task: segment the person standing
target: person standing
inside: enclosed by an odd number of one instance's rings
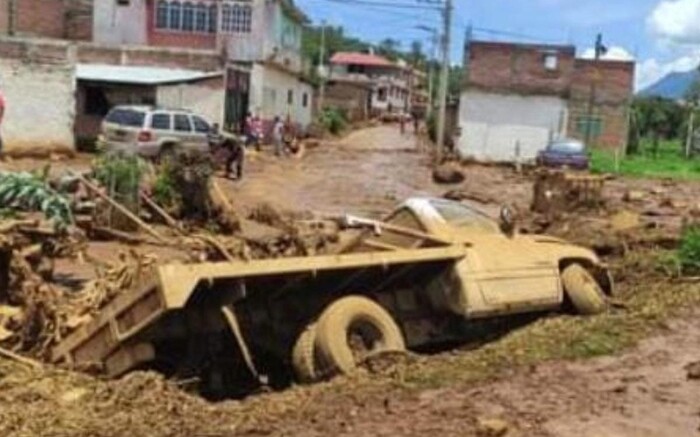
[[[272,134],[275,150],[275,156],[281,156],[284,152],[284,137],[285,125],[280,116],[276,116],[274,119],[274,123],[273,127]]]

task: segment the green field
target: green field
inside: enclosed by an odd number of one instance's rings
[[[682,146],[680,141],[662,141],[657,152],[653,152],[650,142],[644,142],[640,148],[640,153],[621,158],[616,166],[614,153],[596,149],[591,150],[591,168],[594,173],[616,173],[636,177],[686,179],[700,179],[700,155],[687,160],[682,154]]]

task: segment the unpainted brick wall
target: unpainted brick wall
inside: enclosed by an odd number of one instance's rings
[[[90,40],[92,33],[92,0],[14,0],[15,6],[15,36],[30,36],[77,40]],[[0,0],[0,34],[6,34],[11,30],[10,21],[10,0]]]

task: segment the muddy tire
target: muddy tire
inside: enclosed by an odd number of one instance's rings
[[[302,383],[310,383],[319,380],[315,352],[315,347],[316,333],[317,325],[314,323],[308,326],[300,335],[294,345],[292,352],[292,364],[295,375],[298,381]]]
[[[562,280],[565,291],[573,306],[579,314],[588,315],[600,314],[608,309],[608,301],[604,292],[593,276],[582,266],[578,264],[572,264],[564,269],[561,275]]]
[[[369,299],[357,296],[349,296],[341,299],[331,304],[320,317],[317,325],[315,346],[319,362],[323,367],[322,372],[324,376],[352,373],[356,368],[357,364],[374,354],[388,351],[405,351],[404,339],[401,331],[389,313],[376,303]]]

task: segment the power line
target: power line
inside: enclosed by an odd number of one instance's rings
[[[399,3],[385,2],[381,1],[365,0],[325,0],[325,1],[347,5],[359,5],[380,7],[387,8],[407,9],[416,10],[440,10],[440,7],[437,5],[426,6],[413,4]]]

